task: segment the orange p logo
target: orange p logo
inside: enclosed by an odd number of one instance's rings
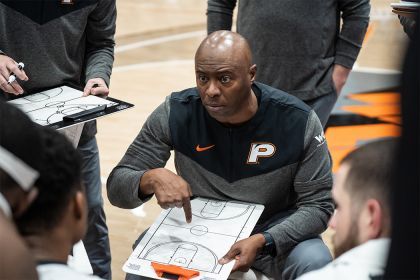
[[[276,148],[272,143],[251,143],[250,151],[248,157],[247,164],[259,164],[259,158],[261,157],[265,158],[273,156],[275,154]]]

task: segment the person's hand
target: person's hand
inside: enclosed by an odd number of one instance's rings
[[[188,183],[184,179],[167,169],[163,168],[156,168],[148,171],[143,174],[140,184],[140,189],[143,194],[150,194],[154,193],[159,205],[164,209],[173,208],[175,207],[184,209],[185,216],[187,223],[191,223],[192,215],[190,197],[192,196],[192,192]]]
[[[244,239],[239,241],[232,245],[232,246],[225,256],[224,256],[219,260],[219,264],[223,265],[229,262],[235,258],[236,261],[233,267],[232,272],[234,272],[238,270],[244,272],[248,271],[251,266],[254,262],[258,252],[262,249],[266,241],[265,240],[264,235],[260,234],[256,234]]]
[[[405,16],[398,15],[399,20],[401,24],[403,27],[404,32],[408,35],[410,39],[413,39],[414,37],[416,24],[416,20]]]
[[[338,64],[335,64],[333,70],[332,76],[332,80],[338,96],[340,95],[342,89],[346,82],[351,69],[350,69]]]
[[[0,55],[0,88],[2,91],[16,95],[22,94],[24,92],[22,88],[16,80],[10,84],[8,84],[8,79],[13,72],[17,78],[24,81],[29,80],[23,69],[20,70],[16,61],[9,57],[5,55]]]
[[[102,78],[95,78],[88,80],[84,89],[83,96],[94,95],[99,95],[108,96],[109,92],[108,86]]]

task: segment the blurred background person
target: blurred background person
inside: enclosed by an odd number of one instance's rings
[[[307,1],[303,0],[287,1],[267,0],[263,2],[256,0],[209,0],[207,11],[207,33],[219,30],[231,30],[232,26],[233,11],[238,1],[237,31],[249,41],[254,55],[254,62],[259,68],[256,80],[287,92],[303,100],[314,109],[324,128],[337,99],[358,56],[369,21],[370,4],[368,0],[339,0]],[[340,18],[344,22],[340,29]]]
[[[333,240],[335,260],[323,268],[303,275],[299,280],[306,279],[362,279],[383,278],[389,248],[391,232],[391,205],[392,189],[397,143],[397,139],[391,138],[371,142],[353,151],[344,158],[336,175],[332,193],[336,208],[335,213],[329,223],[331,228],[335,230]]]
[[[23,214],[38,195],[39,187],[35,183],[39,175],[40,164],[45,146],[42,140],[40,130],[41,127],[35,124],[22,112],[16,108],[0,101],[0,250],[3,254],[0,258],[0,279],[37,279],[34,260],[26,246],[16,230],[13,220]]]
[[[67,266],[67,260],[73,246],[83,238],[87,229],[87,205],[81,170],[82,166],[81,157],[65,136],[49,128],[43,128],[43,137],[46,148],[44,152],[44,157],[37,160],[43,162],[37,183],[40,187],[39,194],[33,203],[25,213],[16,219],[17,227],[24,238],[38,264],[37,268],[40,279],[100,279],[99,277],[80,273]]]

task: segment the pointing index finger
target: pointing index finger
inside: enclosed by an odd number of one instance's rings
[[[185,216],[187,223],[190,223],[192,219],[192,213],[190,199],[188,196],[188,198],[184,198],[183,203],[183,207],[185,215]]]

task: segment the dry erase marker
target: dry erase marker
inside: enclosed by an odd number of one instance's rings
[[[16,79],[16,75],[13,73],[11,73],[10,77],[9,75],[8,84],[9,84],[13,83]],[[24,63],[20,62],[19,61],[18,66],[19,70],[22,70],[24,67]]]

